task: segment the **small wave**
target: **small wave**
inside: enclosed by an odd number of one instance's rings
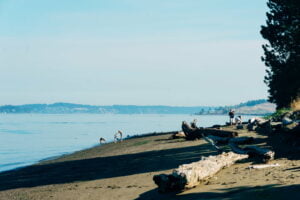
[[[24,162],[16,162],[12,163],[0,164],[0,168],[4,167],[13,166],[24,164],[26,163]]]
[[[50,124],[76,124],[76,122],[50,122]]]
[[[50,124],[105,124],[108,122],[50,122]]]
[[[17,134],[32,134],[32,132],[24,130],[16,130],[4,129],[0,129],[0,132],[10,133]]]

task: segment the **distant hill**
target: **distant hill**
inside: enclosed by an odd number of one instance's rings
[[[176,106],[148,106],[126,105],[99,106],[78,104],[66,103],[42,104],[11,105],[0,106],[0,113],[30,113],[53,114],[68,114],[83,113],[106,114],[197,114],[201,115],[212,114],[227,114],[230,108],[234,108],[236,111],[236,113],[245,114],[257,114],[261,115],[271,113],[275,111],[275,106],[269,103],[265,100],[257,100],[253,101],[250,101],[233,106],[214,107],[204,106],[194,106],[190,107]]]
[[[192,114],[197,112],[202,109],[207,110],[211,107],[200,106],[196,107],[186,107],[164,106],[147,106],[125,105],[99,106],[85,105],[80,104],[62,103],[55,103],[53,104],[38,104],[16,105],[10,105],[0,106],[0,113],[34,113],[57,114],[63,114],[84,113],[107,114],[168,114]]]
[[[213,114],[228,114],[228,113],[230,109],[234,109],[236,114],[245,115],[264,115],[273,113],[276,109],[276,105],[268,102],[268,101],[264,99],[259,99],[261,100],[256,100],[248,101],[244,103],[241,103],[237,105],[231,106],[224,106],[212,108],[211,107],[208,111],[202,110],[196,114],[200,115]]]

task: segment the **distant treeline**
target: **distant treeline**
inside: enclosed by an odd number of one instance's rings
[[[207,106],[182,107],[180,106],[147,106],[125,105],[99,106],[67,103],[41,104],[12,105],[0,106],[0,113],[29,113],[52,114],[68,114],[83,113],[106,114],[201,114],[199,115],[208,114],[227,114],[230,108],[234,108],[246,106],[255,106],[255,105],[267,102],[266,100],[254,100],[234,106],[213,107]]]
[[[265,99],[261,99],[257,100],[253,100],[238,104],[239,105],[227,106],[213,107],[206,109],[202,109],[198,112],[195,114],[200,115],[219,115],[228,114],[229,110],[232,109],[236,110],[243,107],[253,107],[257,105],[267,103],[267,100]],[[248,113],[241,113],[244,114],[268,114],[269,112],[270,111],[258,110],[260,111],[255,110],[254,112],[254,109],[252,113],[250,108]]]
[[[87,105],[67,103],[55,103],[53,104],[38,104],[16,105],[10,105],[0,106],[0,113],[33,113],[56,114],[63,114],[84,113],[107,114],[192,114],[197,112],[202,109],[207,110],[211,107],[200,106],[196,107],[186,107],[164,106],[147,106],[125,105],[99,106]]]

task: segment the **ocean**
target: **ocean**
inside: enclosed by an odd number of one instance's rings
[[[0,114],[0,172],[30,165],[42,160],[70,153],[97,145],[99,145],[99,138],[102,137],[108,141],[112,141],[114,134],[120,129],[123,133],[123,137],[147,133],[173,131],[180,130],[182,121],[191,121],[197,118],[197,125],[205,127],[217,124],[223,124],[229,120],[227,116],[217,115],[190,115],[142,114],[127,115],[121,114],[30,114]]]

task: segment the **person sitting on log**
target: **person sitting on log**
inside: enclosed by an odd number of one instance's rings
[[[237,116],[235,119],[235,123],[238,124],[242,124],[242,120],[241,116]]]
[[[115,132],[114,139],[114,143],[119,142],[117,141],[122,141],[122,134],[123,134],[119,129],[116,134]]]
[[[196,124],[197,123],[197,119],[194,119],[190,124],[192,128],[198,128]]]

